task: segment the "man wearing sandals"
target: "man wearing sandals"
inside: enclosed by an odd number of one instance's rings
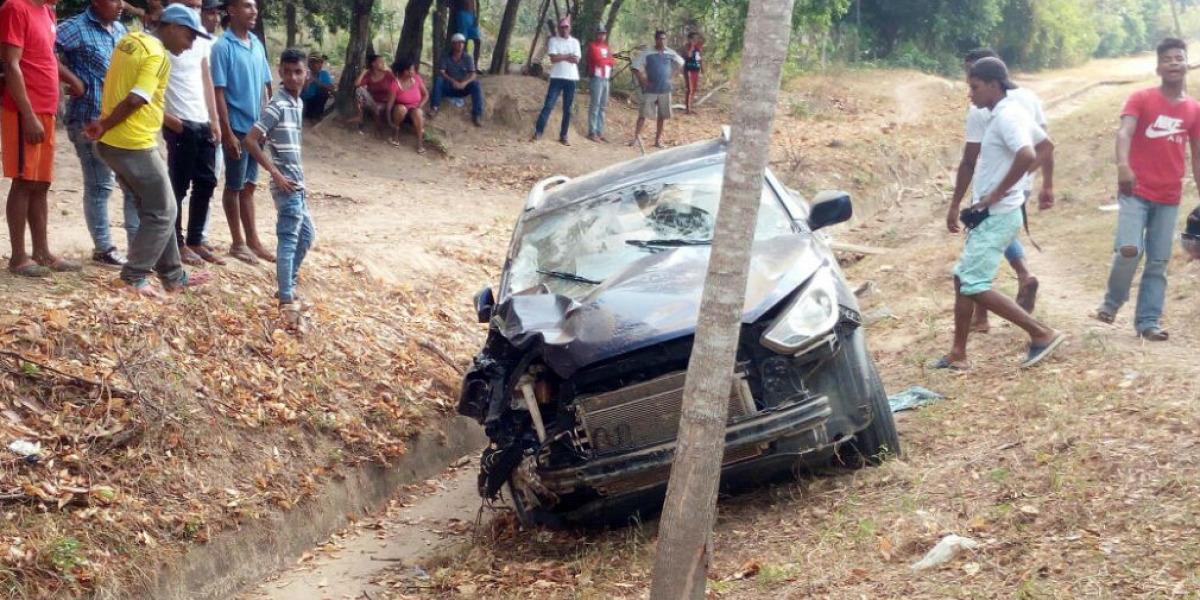
[[[955,370],[968,370],[967,343],[972,315],[977,306],[992,312],[1023,329],[1030,337],[1029,352],[1021,368],[1032,367],[1050,355],[1066,336],[1040,323],[1008,297],[992,289],[992,283],[1006,248],[1017,236],[1023,222],[1021,207],[1025,201],[1024,191],[1019,184],[1029,171],[1047,160],[1053,150],[1053,144],[1045,132],[1034,124],[1029,114],[1007,93],[1016,87],[1009,79],[1006,66],[998,58],[983,58],[974,64],[969,73],[971,100],[977,107],[991,111],[991,117],[980,145],[980,165],[976,174],[977,201],[962,213],[962,220],[969,230],[961,256],[954,269],[956,292],[953,346],[949,353],[934,363],[931,367]],[[1040,208],[1047,208],[1052,198],[1040,199]]]
[[[641,107],[636,121],[634,137],[629,143],[630,147],[641,143],[642,130],[648,117],[656,117],[655,147],[663,149],[662,136],[665,119],[671,118],[671,104],[672,78],[684,65],[684,59],[671,49],[665,46],[666,33],[659,29],[655,34],[655,49],[639,53],[631,65],[631,69],[641,88],[642,94]]]
[[[169,55],[171,66],[166,95],[163,138],[167,146],[168,168],[177,206],[176,239],[184,264],[198,265],[205,261],[220,265],[225,262],[203,244],[210,210],[210,203],[217,185],[216,153],[221,141],[221,133],[209,63],[211,41],[198,37],[192,48],[178,55]],[[171,4],[181,4],[199,14],[203,6],[215,6],[218,0],[170,0]],[[183,201],[190,189],[191,193],[188,204],[186,237],[183,228]]]
[[[255,161],[270,173],[272,194],[278,211],[277,232],[278,239],[276,269],[280,310],[284,322],[290,329],[299,330],[303,328],[303,320],[294,290],[301,264],[315,237],[315,228],[307,205],[301,149],[303,103],[299,97],[307,75],[304,53],[295,49],[288,49],[281,54],[279,69],[281,89],[277,90],[246,138],[246,148]],[[271,157],[267,156],[262,147],[264,139],[270,147]]]
[[[3,55],[4,90],[0,112],[0,143],[4,177],[13,178],[5,207],[12,250],[8,268],[13,274],[29,277],[48,277],[52,272],[78,271],[81,265],[50,253],[48,239],[48,189],[52,180],[55,144],[55,121],[59,100],[59,80],[67,77],[67,72],[60,73],[54,51],[56,33],[55,0],[6,1],[0,8],[0,43]],[[83,84],[77,79],[67,80],[71,94],[77,96],[83,93]],[[25,253],[25,232],[27,224],[32,242],[32,255]]]
[[[981,142],[990,116],[987,111],[972,104],[969,108],[966,121],[966,134],[962,157],[958,167],[954,194],[946,218],[948,228],[953,232],[959,230],[958,219],[962,199],[973,176],[977,165]],[[1033,314],[1039,281],[1029,270],[1022,245],[1017,238],[1004,251],[1005,258],[1017,274],[1018,282],[1017,304],[1028,313]],[[1048,124],[1039,98],[1027,88],[1017,88],[1008,92],[1008,97],[1026,109],[1037,126],[1048,133]],[[1052,164],[1041,165],[1043,177],[1038,203],[1052,202],[1053,195]],[[998,56],[992,49],[982,48],[970,51],[964,57],[964,71],[968,73],[975,62],[983,58]],[[971,331],[986,332],[989,328],[987,310],[977,307],[971,325]],[[1033,178],[1032,174],[1025,177],[1020,184],[1027,200],[1032,196]]]
[[[1145,263],[1139,286],[1134,323],[1138,335],[1149,341],[1165,341],[1169,337],[1160,322],[1167,285],[1166,270],[1172,251],[1175,224],[1185,173],[1186,145],[1190,146],[1193,178],[1200,183],[1200,104],[1188,97],[1185,86],[1188,67],[1186,42],[1168,37],[1157,46],[1157,73],[1161,79],[1160,86],[1140,90],[1130,96],[1123,109],[1117,134],[1116,152],[1119,209],[1112,266],[1104,299],[1094,316],[1103,322],[1112,323],[1121,306],[1128,300],[1131,286],[1138,264],[1145,254]]]
[[[83,133],[97,141],[96,151],[134,196],[140,223],[120,276],[130,290],[144,296],[160,298],[164,295],[150,284],[149,275],[156,272],[166,292],[176,291],[211,280],[211,273],[199,272],[189,276],[182,266],[174,232],[177,210],[167,168],[157,148],[157,142],[163,123],[165,96],[170,67],[166,52],[178,55],[191,47],[196,37],[210,37],[201,26],[198,13],[180,4],[174,4],[163,10],[154,33],[136,32],[123,37],[116,46],[105,81],[100,119],[89,124]]]

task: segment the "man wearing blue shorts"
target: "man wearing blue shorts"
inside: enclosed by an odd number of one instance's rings
[[[271,97],[271,73],[263,44],[252,31],[258,16],[256,0],[228,0],[226,7],[229,23],[223,35],[214,45],[210,59],[211,73],[221,123],[225,165],[225,187],[222,200],[232,237],[231,255],[245,262],[256,263],[259,259],[274,262],[275,256],[267,250],[258,237],[255,220],[254,194],[259,167],[245,150],[244,139],[260,116],[264,98]]]
[[[977,165],[982,138],[990,118],[990,111],[970,105],[967,113],[965,142],[961,161],[958,167],[954,195],[947,214],[948,227],[956,227],[962,200],[974,174]],[[1015,240],[1005,251],[1005,257],[1017,275],[1018,285],[1016,301],[1026,312],[1033,313],[1040,281],[1030,272],[1023,247],[1019,240]],[[1039,98],[1027,88],[1016,88],[1008,92],[1007,97],[1025,108],[1037,126],[1048,133],[1048,124]],[[1053,204],[1053,160],[1039,166],[1042,172],[1042,185],[1038,195],[1040,205]],[[964,73],[968,73],[975,62],[986,57],[998,58],[997,54],[989,48],[979,48],[968,52],[964,57]],[[978,309],[973,317],[971,331],[985,332],[990,329],[986,310]],[[1033,175],[1027,175],[1019,185],[1023,189],[1027,200],[1033,195]]]
[[[468,42],[473,42],[472,56],[475,65],[480,65],[481,37],[478,20],[478,12],[475,0],[461,0],[455,15],[455,31],[462,34]]]
[[[935,368],[958,370],[968,369],[967,343],[972,315],[977,307],[990,311],[1020,327],[1030,336],[1029,352],[1021,368],[1033,367],[1050,355],[1065,339],[1065,335],[1038,322],[1010,298],[992,289],[992,283],[1006,249],[1017,236],[1023,223],[1024,191],[1019,184],[1028,173],[1051,156],[1054,146],[1044,130],[1035,126],[1029,113],[1007,94],[1016,87],[1009,78],[1006,66],[998,58],[984,58],[975,62],[970,71],[968,80],[972,103],[979,108],[991,111],[991,117],[980,144],[980,163],[976,171],[975,200],[970,208],[963,211],[962,220],[969,230],[961,256],[954,269],[956,292],[953,346],[949,353],[931,365]],[[958,223],[949,225],[953,232],[958,232]]]

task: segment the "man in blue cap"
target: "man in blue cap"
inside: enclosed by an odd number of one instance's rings
[[[191,48],[196,37],[211,38],[201,25],[198,12],[179,4],[172,4],[162,11],[155,33],[137,32],[127,35],[117,43],[105,80],[100,118],[86,126],[85,135],[97,141],[96,151],[134,196],[140,223],[120,275],[130,291],[146,297],[162,298],[165,294],[150,284],[149,275],[156,273],[165,291],[176,291],[211,280],[211,273],[203,272],[189,274],[183,269],[174,230],[178,211],[167,168],[157,148],[165,111],[165,98],[170,68],[167,52],[177,56]]]

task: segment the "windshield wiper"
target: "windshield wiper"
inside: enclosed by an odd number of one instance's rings
[[[661,239],[639,240],[626,240],[626,244],[639,247],[664,246],[678,247],[685,246],[703,246],[712,244],[712,240],[701,240],[677,238],[675,239]]]
[[[602,281],[595,280],[581,276],[577,274],[568,272],[548,270],[542,270],[538,269],[537,273],[575,282],[597,285],[601,284]]]

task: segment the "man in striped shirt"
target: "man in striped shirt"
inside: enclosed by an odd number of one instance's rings
[[[247,136],[245,144],[250,156],[271,174],[271,190],[278,213],[277,226],[278,243],[276,256],[278,291],[281,317],[288,328],[298,332],[303,331],[303,319],[294,289],[301,264],[315,237],[315,229],[307,204],[302,162],[301,143],[303,104],[300,95],[307,76],[305,53],[295,49],[287,49],[280,56],[279,75],[282,83]],[[270,157],[263,149],[264,140],[270,149]]]

